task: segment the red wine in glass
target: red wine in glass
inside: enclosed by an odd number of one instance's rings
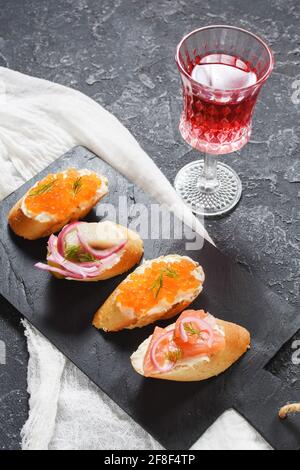
[[[237,57],[224,54],[210,54],[203,57],[197,57],[194,64],[189,67],[189,72],[193,80],[201,85],[216,89],[215,96],[213,101],[197,95],[192,98],[188,95],[185,104],[186,108],[180,124],[180,130],[185,140],[191,145],[201,151],[218,154],[231,152],[231,145],[236,151],[245,144],[251,131],[251,117],[257,95],[247,97],[241,101],[238,93],[224,96],[224,91],[238,89],[253,85],[257,82],[257,76],[254,69]]]
[[[255,105],[260,90],[272,71],[274,62],[271,50],[259,37],[242,29],[229,26],[209,26],[192,32],[181,41],[177,48],[176,59],[182,81],[184,104],[179,127],[182,137],[194,148],[205,153],[205,158],[191,163],[180,170],[175,181],[175,188],[185,202],[197,213],[205,216],[212,217],[226,214],[236,206],[241,197],[242,187],[239,177],[229,166],[217,161],[215,155],[227,154],[241,149],[249,140],[251,133],[251,124]]]

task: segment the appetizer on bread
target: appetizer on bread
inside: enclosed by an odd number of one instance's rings
[[[169,255],[156,259],[147,261],[127,277],[117,288],[97,312],[94,318],[93,325],[97,328],[106,331],[118,331],[124,329],[131,329],[144,326],[159,320],[171,318],[186,308],[201,292],[205,277],[202,267],[189,257],[176,255]]]
[[[177,381],[201,381],[219,375],[233,365],[247,350],[250,346],[250,335],[247,330],[235,324],[216,319],[211,315],[202,310],[198,311],[189,310],[182,313],[175,323],[164,329],[156,327],[152,336],[145,340],[131,357],[131,361],[135,371],[146,377]]]
[[[58,236],[51,235],[48,244],[48,253],[47,258],[48,264],[38,263],[35,266],[40,269],[50,271],[56,278],[88,282],[105,280],[126,272],[139,262],[143,254],[143,243],[138,234],[122,226],[108,221],[96,223],[74,222],[68,225],[60,232]]]
[[[48,236],[53,233],[57,232],[68,223],[85,217],[97,203],[101,199],[108,193],[108,183],[107,178],[86,169],[78,170],[72,168],[56,174],[50,174],[40,181],[36,183],[12,209],[9,214],[8,219],[9,224],[14,233],[26,239],[34,240]]]

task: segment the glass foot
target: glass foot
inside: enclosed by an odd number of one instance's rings
[[[204,191],[199,183],[203,174],[204,160],[200,160],[191,163],[182,168],[177,175],[174,184],[177,192],[187,206],[191,208],[193,212],[206,217],[216,217],[224,215],[233,210],[240,200],[242,192],[242,185],[240,179],[235,171],[225,164],[221,162],[217,162],[217,177],[219,184],[213,191]]]

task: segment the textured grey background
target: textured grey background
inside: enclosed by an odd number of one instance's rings
[[[299,115],[300,105],[292,103],[293,84],[300,76],[300,36],[299,31],[300,3],[296,0],[154,0],[0,0],[0,64],[33,75],[79,89],[113,112],[131,131],[172,182],[178,168],[197,158],[197,153],[189,148],[180,137],[177,127],[181,105],[180,83],[174,61],[174,51],[177,43],[184,34],[197,27],[209,24],[227,23],[243,27],[264,36],[275,52],[276,66],[272,76],[263,90],[256,111],[251,142],[237,154],[224,157],[241,175],[244,187],[244,195],[240,205],[234,213],[227,217],[207,224],[211,234],[220,248],[298,308],[300,285],[300,204],[300,165],[299,154],[300,144]],[[27,416],[26,369],[28,359],[23,331],[18,317],[7,303],[0,300],[0,339],[7,342],[7,366],[0,366],[0,449],[14,449],[19,447],[21,427]],[[273,372],[292,383],[299,377],[299,367],[291,366],[292,347],[288,345],[272,366]]]

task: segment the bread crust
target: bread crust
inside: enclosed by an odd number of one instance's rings
[[[123,233],[124,240],[127,239],[127,242],[123,250],[122,255],[119,261],[114,265],[96,278],[80,279],[76,279],[77,282],[96,282],[108,279],[124,273],[130,270],[134,266],[139,263],[143,255],[144,250],[143,241],[137,233],[130,230],[120,225],[117,225],[118,229]],[[64,277],[56,273],[52,273],[55,278],[62,279]]]
[[[108,181],[105,177],[101,176],[101,181],[107,188],[97,197],[93,198],[93,199],[84,210],[79,208],[68,215],[62,220],[53,220],[45,222],[41,222],[25,215],[22,209],[22,202],[25,196],[19,200],[11,210],[8,216],[8,222],[13,232],[17,235],[28,240],[35,240],[46,237],[61,230],[66,225],[71,222],[84,218],[92,209],[108,192]]]
[[[102,329],[107,332],[116,332],[125,329],[141,328],[159,320],[166,320],[180,313],[190,305],[190,302],[181,302],[173,306],[171,309],[164,313],[159,313],[150,317],[145,316],[138,321],[137,317],[130,317],[122,312],[115,303],[115,295],[113,293],[96,313],[93,320],[93,326],[98,329]]]
[[[244,328],[238,325],[220,320],[217,320],[217,324],[224,329],[225,335],[225,348],[214,355],[210,358],[210,362],[205,362],[201,359],[197,360],[187,360],[181,363],[169,372],[152,374],[151,377],[161,379],[175,381],[202,381],[217,376],[225,371],[233,365],[240,357],[246,353],[250,346],[250,333]],[[136,372],[144,376],[143,364],[145,355],[147,351],[151,336],[141,344],[138,349],[131,357],[131,363]]]
[[[124,329],[129,329],[140,328],[160,320],[165,320],[171,318],[180,313],[185,309],[193,302],[194,298],[189,301],[183,301],[174,305],[166,312],[158,312],[157,314],[147,315],[140,317],[123,312],[116,304],[117,288],[106,301],[98,310],[95,315],[93,321],[93,326],[108,332],[115,332]]]

